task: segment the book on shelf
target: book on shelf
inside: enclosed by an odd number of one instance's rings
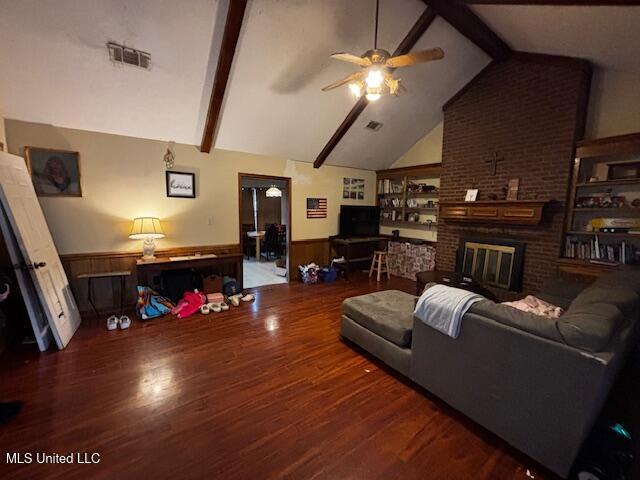
[[[589,240],[585,240],[579,237],[568,236],[565,241],[564,258],[588,260],[592,263],[603,262],[600,264],[622,264],[637,263],[640,253],[636,245],[624,241],[618,242],[602,242],[598,235]]]

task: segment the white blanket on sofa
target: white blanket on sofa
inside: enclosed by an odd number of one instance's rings
[[[443,285],[437,284],[425,290],[418,300],[414,311],[414,315],[419,318],[422,322],[453,338],[457,338],[459,334],[461,325],[462,318],[472,304],[484,299],[483,296],[464,290]]]

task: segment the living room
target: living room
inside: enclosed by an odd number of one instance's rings
[[[0,449],[7,478],[171,476],[229,478],[640,478],[640,419],[634,409],[639,397],[640,222],[640,7],[634,2],[340,1],[193,0],[187,6],[152,2],[32,2],[4,4],[0,25],[0,171],[3,283],[0,325]],[[40,463],[38,453],[54,456]]]

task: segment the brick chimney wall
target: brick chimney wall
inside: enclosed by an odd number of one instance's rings
[[[497,227],[441,221],[438,226],[437,269],[453,271],[460,237],[479,234],[495,238],[507,238],[526,242],[523,282],[523,292],[530,293],[537,291],[545,279],[556,274],[556,262],[561,250],[564,215],[574,154],[574,143],[583,136],[591,75],[589,64],[577,60],[526,54],[487,67],[458,98],[447,105],[444,116],[443,154],[440,198],[442,202],[464,200],[466,189],[479,188],[478,200],[488,200],[490,193],[504,199],[503,189],[510,178],[520,178],[519,199],[548,199],[552,201],[540,225],[524,227],[515,226]],[[505,160],[498,163],[495,177],[488,162],[496,153]]]

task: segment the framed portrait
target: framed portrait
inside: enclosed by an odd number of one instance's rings
[[[195,173],[166,171],[166,193],[167,197],[186,198],[196,198],[195,179]]]
[[[26,146],[25,151],[25,158],[37,196],[73,196],[82,197],[81,182],[81,176],[79,160],[79,152],[32,147]]]

